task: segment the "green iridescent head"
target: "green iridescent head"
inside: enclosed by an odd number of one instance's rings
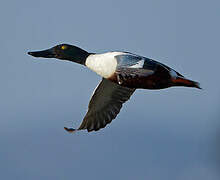
[[[55,58],[63,60],[67,60],[78,63],[83,64],[84,64],[86,59],[86,58],[91,54],[86,51],[78,47],[72,45],[66,44],[59,44],[61,45],[57,45],[49,49],[44,50],[40,51],[38,51],[28,52],[28,54],[33,56],[36,57],[51,58]]]

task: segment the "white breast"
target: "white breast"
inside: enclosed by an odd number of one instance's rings
[[[123,54],[122,52],[107,52],[109,53],[99,54],[89,55],[87,58],[85,63],[87,67],[101,76],[105,78],[109,78],[110,77],[115,73],[117,65],[117,61],[115,57],[115,56]]]

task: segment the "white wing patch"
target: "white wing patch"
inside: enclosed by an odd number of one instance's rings
[[[122,52],[107,52],[109,53],[97,54],[93,54],[87,57],[86,62],[87,63],[85,63],[88,68],[95,72],[99,75],[105,78],[109,78],[110,77],[115,73],[117,65],[117,61],[115,57],[115,56],[125,54]]]
[[[129,67],[130,68],[143,68],[144,62],[146,61],[143,60],[141,60],[137,62],[138,63]]]

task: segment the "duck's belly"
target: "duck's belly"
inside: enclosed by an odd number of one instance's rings
[[[171,87],[170,75],[164,76],[158,76],[157,74],[153,74],[146,77],[127,77],[123,77],[115,73],[114,75],[109,78],[108,79],[122,86],[128,87],[130,88],[153,89],[162,89],[166,88]]]

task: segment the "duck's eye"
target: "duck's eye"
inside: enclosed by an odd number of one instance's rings
[[[66,45],[62,45],[61,48],[63,50],[67,49],[67,46]]]

